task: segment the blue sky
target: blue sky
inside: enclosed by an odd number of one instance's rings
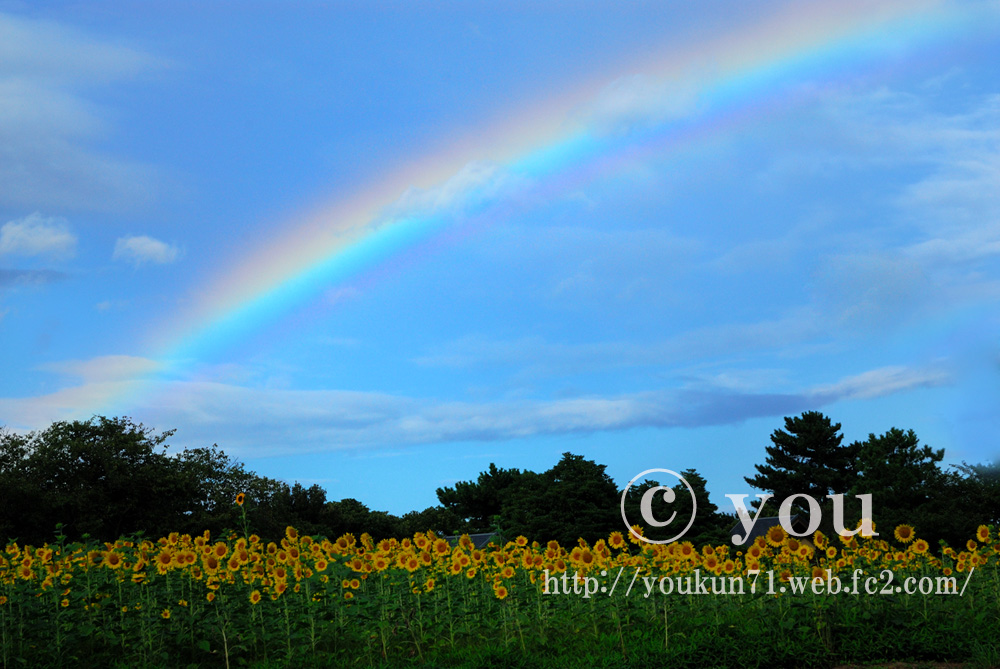
[[[823,3],[510,3],[374,3],[0,2],[0,423],[21,431],[100,413],[126,415],[158,430],[176,429],[172,448],[216,444],[264,476],[323,485],[331,499],[351,497],[396,514],[436,503],[434,488],[474,477],[489,465],[545,470],[567,450],[601,462],[620,485],[647,468],[699,469],[715,497],[741,492],[783,417],[815,408],[840,423],[849,442],[894,427],[911,428],[952,463],[1000,458],[1000,309],[1000,46],[997,3],[848,3],[838,10],[839,28],[824,28]],[[373,219],[360,221],[360,243],[314,259],[308,252],[344,225],[336,212],[371,190],[382,192]]]

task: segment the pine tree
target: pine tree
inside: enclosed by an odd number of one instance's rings
[[[785,417],[785,430],[775,430],[770,437],[773,445],[766,447],[767,456],[765,465],[755,465],[758,475],[744,479],[751,486],[774,494],[774,498],[767,504],[776,516],[778,507],[785,498],[798,494],[808,494],[825,507],[825,497],[830,494],[847,493],[856,480],[855,461],[859,445],[842,446],[843,435],[839,432],[841,424],[832,424],[828,417],[817,411],[806,411],[798,418]],[[800,510],[809,510],[806,500],[800,498],[794,506]]]

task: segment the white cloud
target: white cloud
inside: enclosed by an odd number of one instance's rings
[[[73,361],[49,366],[54,371],[75,374],[88,380],[82,385],[35,398],[0,398],[0,416],[17,416],[25,423],[16,428],[38,429],[56,420],[86,418],[128,398],[130,417],[157,428],[178,428],[177,446],[195,446],[215,443],[242,457],[361,448],[381,448],[426,443],[509,440],[536,436],[625,430],[637,427],[690,427],[741,423],[752,418],[791,415],[843,400],[867,399],[950,382],[950,377],[941,370],[887,367],[851,376],[833,384],[787,393],[751,392],[731,387],[708,386],[604,396],[488,402],[442,401],[371,392],[261,388],[206,381],[175,381],[149,385],[136,378],[157,368],[153,361],[125,356],[112,356],[88,361]]]
[[[460,212],[481,203],[494,200],[509,192],[521,181],[495,163],[484,161],[472,161],[440,185],[426,189],[415,187],[408,188],[403,194],[387,211],[387,216],[396,217]]]
[[[901,254],[871,253],[833,256],[823,261],[816,275],[822,296],[840,318],[841,323],[852,328],[876,329],[881,331],[902,325],[935,295],[932,285],[920,264],[911,258]]]
[[[27,19],[0,14],[0,76],[32,77],[38,80],[58,83],[105,82],[140,73],[150,65],[150,57],[123,46],[98,41],[76,30],[53,22]]]
[[[37,212],[24,218],[10,221],[0,227],[0,255],[6,254],[28,256],[38,256],[45,255],[59,258],[73,256],[78,238],[70,231],[68,224],[64,219],[56,217],[44,217]]]
[[[462,368],[490,367],[526,369],[535,374],[581,373],[600,370],[633,367],[651,368],[721,356],[740,356],[751,351],[782,351],[790,353],[800,346],[829,335],[831,319],[829,315],[811,309],[794,309],[781,318],[751,322],[735,322],[692,329],[668,338],[650,342],[614,341],[579,343],[554,343],[533,336],[514,340],[498,340],[482,337],[466,337],[452,341],[412,360],[423,367]]]
[[[577,113],[582,121],[600,132],[626,132],[634,128],[655,125],[670,120],[688,116],[697,110],[698,89],[694,81],[668,78],[655,78],[640,73],[617,79],[604,89],[596,99]]]
[[[114,260],[121,260],[132,263],[137,267],[146,263],[165,264],[173,262],[178,258],[180,253],[177,247],[147,236],[131,236],[119,238],[116,243],[113,255]]]
[[[0,147],[0,204],[19,208],[52,207],[102,211],[131,208],[149,201],[153,191],[153,174],[148,167],[106,154],[90,144],[108,134],[107,112],[86,97],[86,92],[153,69],[160,64],[152,57],[52,22],[31,20],[0,14]]]
[[[78,378],[87,383],[113,381],[135,380],[156,371],[163,366],[157,361],[142,357],[123,355],[111,355],[82,360],[69,360],[44,364],[39,367],[43,370]]]
[[[848,377],[834,384],[815,388],[811,394],[817,398],[852,399],[869,399],[888,395],[913,389],[947,385],[952,382],[952,375],[942,368],[912,368],[900,366],[888,366]]]

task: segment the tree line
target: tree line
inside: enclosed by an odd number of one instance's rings
[[[289,484],[255,474],[214,446],[169,453],[167,442],[174,431],[158,433],[126,418],[96,417],[88,421],[56,422],[45,430],[23,434],[0,428],[0,539],[40,544],[61,535],[73,541],[87,536],[104,541],[139,532],[154,538],[173,532],[199,534],[207,529],[216,534],[241,526],[244,512],[252,531],[267,539],[281,537],[287,524],[309,534],[335,537],[347,532],[367,532],[376,538],[409,536],[418,531],[432,530],[445,534],[492,532],[509,539],[522,534],[530,539],[573,545],[580,538],[592,542],[624,527],[620,509],[622,492],[601,464],[567,452],[546,472],[498,468],[493,464],[476,479],[437,489],[438,505],[399,516],[371,509],[356,499],[329,500],[319,485]],[[764,461],[745,482],[758,490],[775,495],[761,514],[774,517],[782,500],[802,492],[821,502],[823,532],[833,533],[830,494],[846,493],[846,516],[851,524],[861,519],[854,494],[872,494],[875,525],[882,537],[890,537],[897,524],[908,524],[933,545],[941,539],[956,547],[972,536],[979,524],[1000,524],[1000,466],[963,464],[942,469],[943,451],[920,445],[914,431],[895,429],[844,445],[840,427],[818,411],[784,419],[784,428],[773,431]],[[705,478],[693,468],[680,472],[694,492],[699,512],[683,539],[698,543],[728,543],[736,518],[711,502]],[[667,519],[674,512],[682,526],[690,516],[690,492],[679,482],[673,486],[674,502],[668,505],[661,491],[654,496],[653,517]],[[626,518],[643,526],[639,507],[643,494],[660,483],[646,481],[629,489],[625,499]],[[666,539],[680,530],[676,522],[665,528],[642,527],[647,538]],[[797,498],[796,512],[808,513],[804,498]],[[245,494],[245,506],[234,504],[237,493]]]

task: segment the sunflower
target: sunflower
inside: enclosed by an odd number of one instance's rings
[[[250,594],[249,599],[252,605],[257,605],[261,600],[262,596],[259,590],[255,590]]]
[[[171,616],[171,612],[170,609],[163,609],[161,613],[161,617],[164,619],[169,620]]]
[[[774,525],[768,529],[765,536],[767,543],[773,547],[780,547],[787,540],[787,534],[783,527],[779,525]]]
[[[506,598],[508,594],[508,591],[506,587],[502,585],[494,588],[495,594],[498,599],[502,600]]]
[[[643,529],[638,525],[632,525],[630,528],[629,537],[628,537],[631,542],[638,545],[642,544],[645,541],[642,539],[643,535]]]
[[[915,537],[914,531],[913,527],[907,524],[901,524],[895,528],[894,535],[896,539],[902,543],[910,543]]]
[[[610,534],[608,538],[608,545],[612,548],[617,550],[623,548],[625,545],[625,541],[623,536],[621,532],[615,531]]]
[[[156,566],[158,573],[163,574],[174,565],[174,559],[173,555],[168,549],[164,549],[156,556]]]
[[[236,495],[236,499],[235,501],[238,506],[243,506],[243,505],[245,501],[245,494],[241,492]]]
[[[424,584],[424,591],[429,593],[434,590],[435,584],[435,578],[428,578]]]
[[[923,554],[927,552],[929,545],[925,540],[921,539],[917,539],[913,545],[913,551],[918,554]]]
[[[214,592],[208,592],[206,595],[206,599],[209,603],[214,601],[216,597],[216,593]]]
[[[988,526],[984,525],[980,525],[977,530],[976,536],[979,542],[983,543],[987,543],[990,539],[990,531]]]

